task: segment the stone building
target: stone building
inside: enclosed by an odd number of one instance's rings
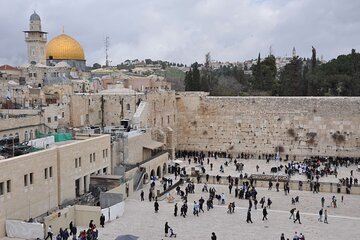
[[[34,218],[44,213],[61,205],[65,205],[82,194],[89,191],[90,177],[93,174],[107,174],[110,170],[110,135],[84,136],[78,135],[74,140],[58,143],[48,149],[0,161],[0,167],[1,171],[0,178],[0,236],[4,236],[5,230],[5,219],[27,219]]]

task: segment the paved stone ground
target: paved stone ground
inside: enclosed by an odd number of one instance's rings
[[[307,191],[295,191],[291,190],[289,195],[285,196],[283,191],[277,192],[261,188],[257,188],[259,200],[263,196],[272,198],[273,203],[268,216],[269,221],[262,221],[262,210],[258,206],[258,210],[252,210],[252,216],[253,224],[246,223],[246,213],[248,205],[248,200],[234,199],[234,193],[230,195],[227,185],[208,185],[215,188],[218,193],[226,193],[226,203],[234,201],[236,206],[234,214],[227,214],[227,205],[217,205],[217,200],[214,201],[214,209],[200,213],[198,217],[192,215],[193,201],[197,200],[202,196],[206,200],[209,194],[200,192],[204,184],[196,184],[195,194],[189,194],[188,200],[189,204],[188,214],[186,218],[173,216],[174,203],[169,203],[165,200],[159,201],[160,207],[159,213],[154,213],[153,203],[147,200],[149,185],[144,186],[145,202],[140,202],[140,191],[136,192],[125,200],[125,211],[123,217],[106,224],[104,229],[99,228],[99,240],[114,240],[118,235],[129,234],[139,236],[141,240],[153,240],[170,239],[164,236],[164,225],[167,220],[177,234],[177,239],[183,239],[210,240],[211,232],[215,232],[219,240],[232,240],[245,239],[249,240],[280,239],[280,234],[284,233],[286,238],[292,239],[295,231],[303,233],[307,240],[320,240],[359,239],[360,233],[360,195],[343,195],[345,202],[341,203],[341,194],[325,193],[314,194]],[[263,160],[252,160],[241,160],[244,164],[244,172],[249,174],[256,173],[256,165],[260,166],[259,173],[271,174],[270,168],[278,165],[274,160],[268,164]],[[206,173],[212,175],[231,176],[240,176],[235,170],[235,166],[231,163],[228,168],[223,165],[225,170],[223,174],[219,172],[220,165],[225,163],[226,159],[211,159],[214,165],[212,172],[205,163]],[[325,205],[328,210],[328,225],[317,221],[319,211],[321,207],[320,199],[323,195],[326,200]],[[350,177],[350,170],[354,170],[354,177],[360,178],[360,172],[355,171],[357,166],[339,168],[338,178]],[[293,206],[300,210],[302,224],[294,223],[289,218],[289,211]],[[338,208],[329,207],[332,195],[335,195],[338,201]],[[339,182],[334,176],[320,178],[320,182]],[[198,165],[185,161],[181,165],[187,167],[187,172],[190,173],[190,168]],[[180,197],[171,191],[179,207],[179,213],[182,203]],[[291,179],[306,181],[306,176],[296,174]],[[291,204],[291,198],[299,195],[300,201],[295,206]],[[162,189],[161,184],[157,181],[156,188]],[[279,162],[280,165],[286,162]],[[10,238],[2,238],[7,240]]]
[[[230,195],[227,185],[208,185],[215,188],[218,193],[226,193],[226,202],[235,201],[236,208],[234,214],[227,214],[227,205],[217,205],[217,201],[214,202],[215,208],[204,213],[200,213],[198,217],[192,215],[193,200],[197,200],[202,196],[206,200],[209,194],[201,192],[203,184],[198,184],[195,189],[195,194],[189,194],[188,200],[189,204],[188,216],[186,218],[173,216],[174,203],[167,203],[167,201],[159,201],[160,207],[159,213],[154,213],[153,202],[147,201],[148,185],[144,187],[145,197],[145,202],[140,202],[140,190],[125,200],[125,211],[123,217],[106,224],[105,228],[99,230],[101,240],[113,240],[120,234],[132,234],[146,240],[153,240],[170,239],[164,236],[164,225],[167,220],[177,234],[177,239],[192,239],[203,240],[210,239],[211,232],[215,232],[219,240],[251,239],[280,239],[280,234],[284,233],[286,238],[292,239],[295,231],[303,233],[307,239],[315,240],[332,239],[336,240],[345,238],[350,239],[358,239],[360,235],[360,216],[359,195],[343,195],[345,202],[341,203],[341,194],[325,193],[314,194],[307,191],[291,191],[286,197],[283,192],[269,191],[265,189],[258,188],[258,197],[270,197],[273,202],[271,210],[269,210],[268,221],[262,221],[262,209],[252,210],[252,216],[253,224],[246,223],[246,213],[248,201],[234,198],[234,194]],[[259,164],[261,172],[269,173],[272,166],[276,166],[275,160],[268,164],[264,161],[254,160],[244,160],[245,172],[250,173],[256,172],[255,166]],[[301,201],[294,206],[300,210],[302,224],[294,223],[289,218],[289,211],[293,206],[290,199],[298,195]],[[328,211],[328,225],[318,221],[318,212],[321,207],[320,199],[323,195],[326,200],[325,204]],[[350,169],[355,169],[355,165],[349,168],[340,168],[339,177],[345,177],[350,175]],[[333,194],[338,200],[338,208],[329,207]],[[220,165],[224,160],[220,159],[210,174],[218,174]],[[237,176],[233,166],[229,166],[223,175],[227,176],[232,173]],[[179,206],[179,213],[182,202],[173,190],[172,194]],[[334,176],[320,179],[322,181],[331,181]],[[161,188],[161,184],[157,182],[157,188]],[[357,178],[360,174],[354,170]],[[297,176],[301,179],[304,176]]]

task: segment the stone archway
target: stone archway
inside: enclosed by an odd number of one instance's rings
[[[165,163],[164,162],[162,172],[163,176],[165,176],[167,172],[167,164]]]
[[[150,173],[150,178],[154,176],[155,176],[155,170],[153,168]]]
[[[149,181],[149,177],[148,173],[145,173],[143,177],[143,184],[145,184]]]
[[[157,172],[156,173],[159,179],[161,179],[162,175],[161,172],[161,168],[159,165],[157,168]]]

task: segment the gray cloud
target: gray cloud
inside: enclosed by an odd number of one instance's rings
[[[272,44],[275,55],[291,55],[292,47],[296,47],[299,56],[310,57],[312,44],[317,48],[319,56],[323,55],[328,60],[340,54],[349,53],[352,48],[360,49],[360,33],[357,29],[360,24],[360,17],[358,13],[360,1],[354,0],[341,1],[335,0],[265,0],[261,1],[247,0],[155,0],[151,1],[111,0],[101,1],[89,0],[63,1],[53,0],[5,0],[1,3],[5,10],[0,15],[1,36],[0,41],[0,64],[20,65],[26,61],[26,48],[22,31],[28,29],[28,19],[34,9],[41,17],[43,30],[49,31],[49,39],[61,33],[62,26],[66,27],[65,32],[79,41],[85,50],[88,66],[95,62],[104,63],[104,36],[110,36],[110,57],[113,65],[128,59],[141,59],[148,58],[187,63],[203,61],[205,53],[210,51],[213,59],[225,61],[239,61],[256,58],[258,53],[266,56]]]

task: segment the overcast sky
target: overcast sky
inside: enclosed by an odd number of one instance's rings
[[[0,64],[20,65],[26,62],[26,48],[23,30],[29,29],[29,18],[34,10],[41,16],[43,30],[49,32],[48,40],[60,34],[64,25],[65,33],[75,38],[84,48],[88,66],[98,62],[104,65],[105,59],[104,38],[110,36],[110,46],[109,57],[114,65],[128,59],[158,59],[189,64],[195,61],[203,62],[205,53],[211,52],[212,59],[223,61],[241,61],[256,58],[259,52],[264,56],[269,53],[269,47],[271,44],[275,56],[290,56],[294,45],[299,56],[310,57],[312,44],[316,48],[319,58],[322,54],[325,60],[329,60],[341,54],[347,54],[354,48],[360,51],[360,0],[355,0],[2,0],[0,18]]]

